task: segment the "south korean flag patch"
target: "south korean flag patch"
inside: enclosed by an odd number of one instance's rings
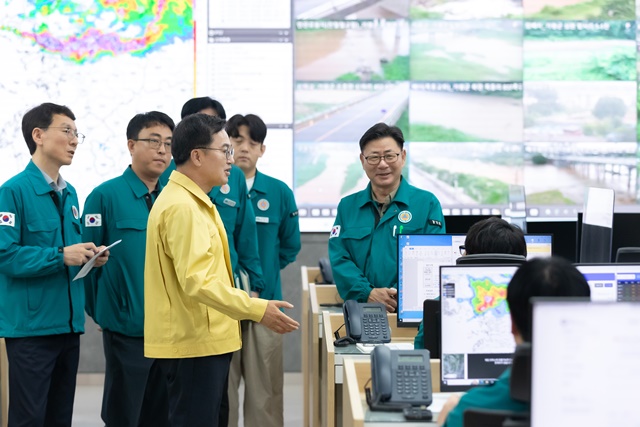
[[[0,212],[0,226],[6,226],[15,227],[15,215],[14,213],[6,212]]]
[[[330,233],[330,238],[332,238],[339,237],[340,233],[341,227],[340,225],[334,225]]]
[[[102,221],[101,214],[86,214],[85,217],[85,227],[98,227],[102,226]]]

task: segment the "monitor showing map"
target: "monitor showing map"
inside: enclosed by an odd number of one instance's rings
[[[441,391],[464,391],[476,385],[492,384],[511,364],[515,343],[511,330],[511,322],[506,297],[508,284],[518,267],[517,265],[461,265],[440,267],[441,285]]]
[[[424,300],[440,298],[440,286],[439,267],[443,265],[454,265],[461,255],[460,248],[465,242],[466,234],[425,234],[421,235],[398,235],[398,327],[405,327],[417,326],[422,321]],[[538,257],[547,257],[552,255],[552,234],[526,234],[525,238],[527,249],[527,259]]]

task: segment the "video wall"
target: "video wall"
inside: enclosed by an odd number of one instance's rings
[[[413,184],[436,193],[447,213],[506,213],[510,184],[525,185],[529,217],[572,217],[582,206],[585,186],[614,187],[618,210],[638,209],[637,160],[637,27],[635,2],[627,0],[437,0],[333,2],[333,7],[310,7],[312,0],[300,0],[296,3],[295,167],[305,171],[295,175],[296,194],[301,205],[332,201],[363,187],[368,182],[359,164],[357,140],[369,123],[381,120],[402,127],[407,141],[408,160],[405,174]],[[316,195],[327,195],[326,201]]]
[[[399,126],[405,134],[408,156],[404,174],[412,184],[431,191],[439,198],[447,214],[507,214],[510,185],[524,185],[529,218],[571,218],[581,209],[586,186],[607,187],[616,190],[616,211],[640,211],[638,176],[638,14],[634,0],[268,0],[239,0],[116,2],[103,0],[52,3],[0,1],[0,54],[4,59],[0,95],[0,183],[24,168],[30,158],[19,129],[23,112],[40,102],[51,101],[68,105],[76,112],[79,130],[88,136],[71,166],[62,169],[62,175],[76,186],[82,200],[98,183],[122,173],[128,164],[125,134],[126,124],[135,113],[157,109],[178,120],[181,106],[189,97],[210,95],[222,102],[229,116],[236,113],[260,115],[268,125],[267,150],[259,169],[285,181],[295,191],[303,231],[329,231],[339,199],[366,186],[368,180],[360,165],[358,141],[364,131],[379,120]]]

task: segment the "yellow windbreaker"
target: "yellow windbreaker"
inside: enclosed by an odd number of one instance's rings
[[[151,358],[184,358],[208,356],[229,353],[241,348],[239,320],[248,319],[259,322],[265,313],[268,301],[250,297],[247,293],[234,287],[226,232],[217,210],[207,195],[190,179],[178,171],[174,171],[150,212],[147,229],[146,257],[144,280],[145,296],[144,347],[145,356]]]

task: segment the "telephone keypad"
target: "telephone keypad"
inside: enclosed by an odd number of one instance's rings
[[[429,386],[428,388],[429,379],[427,376],[427,371],[424,366],[412,365],[398,365],[398,369],[396,372],[396,378],[397,390],[401,398],[406,400],[425,399],[429,399]]]
[[[386,316],[384,313],[379,314],[373,313],[365,313],[363,316],[363,339],[365,335],[370,340],[390,341],[388,340],[390,339],[387,325]]]

